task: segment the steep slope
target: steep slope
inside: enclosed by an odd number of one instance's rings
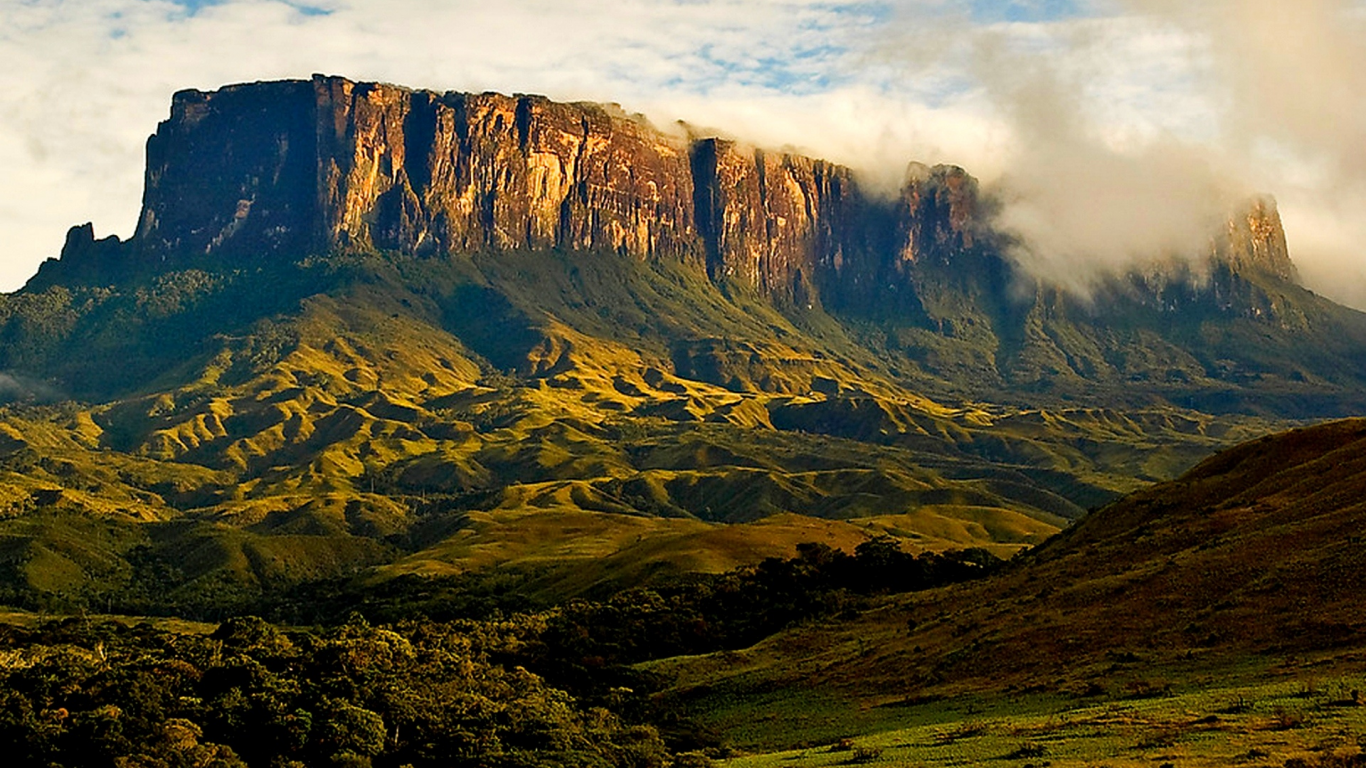
[[[159,373],[142,390],[101,404],[9,407],[0,454],[12,491],[10,540],[18,573],[13,601],[53,605],[159,594],[186,605],[232,603],[288,584],[380,566],[375,575],[455,573],[505,563],[565,565],[606,556],[663,563],[669,568],[717,570],[790,550],[800,539],[773,526],[743,527],[719,539],[713,527],[793,513],[820,518],[791,529],[856,545],[858,537],[889,530],[932,549],[983,544],[1005,554],[1041,540],[1091,505],[1148,478],[1160,478],[1231,438],[1266,427],[1158,409],[1121,415],[1097,409],[1027,412],[938,405],[835,353],[762,304],[740,308],[695,273],[633,262],[623,269],[616,254],[501,253],[438,261],[406,257],[337,259],[229,272],[175,271],[123,287],[23,294],[12,301],[65,298],[66,323],[43,348],[57,363],[78,366],[103,337],[109,377],[146,367]],[[122,531],[98,551],[33,560],[21,554],[42,545],[33,514],[63,530],[92,515]],[[250,298],[263,281],[277,287],[269,306],[286,310],[252,319]]]
[[[854,622],[796,629],[742,653],[672,663],[705,711],[725,722],[730,715],[723,702],[761,691],[782,691],[776,699],[814,694],[862,705],[933,700],[948,693],[1033,691],[1084,696],[1150,694],[1219,676],[1267,676],[1269,666],[1309,667],[1317,677],[1362,670],[1366,617],[1358,592],[1366,576],[1366,551],[1360,534],[1366,509],[1366,420],[1347,420],[1263,438],[1217,454],[1177,480],[1153,486],[1092,514],[985,581],[892,600]],[[783,725],[801,731],[800,720]]]

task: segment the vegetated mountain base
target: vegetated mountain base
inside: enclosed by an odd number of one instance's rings
[[[23,747],[18,764],[94,763],[120,756],[137,764],[290,764],[290,760],[358,765],[664,765],[1023,764],[1358,766],[1366,717],[1366,650],[1357,591],[1366,563],[1357,532],[1366,509],[1366,420],[1293,431],[1223,452],[1180,478],[1096,511],[1043,547],[1003,565],[983,551],[971,556],[908,556],[891,537],[865,542],[853,556],[811,543],[790,560],[771,559],[747,569],[504,618],[420,620],[373,627],[361,611],[413,615],[454,602],[400,591],[364,605],[329,629],[283,629],[251,617],[200,627],[12,617],[1,637],[0,733]]]
[[[952,408],[927,399],[871,368],[871,354],[844,340],[834,347],[772,308],[736,303],[709,282],[685,270],[621,260],[615,254],[502,253],[437,259],[396,255],[339,257],[226,271],[185,270],[104,289],[51,289],[9,297],[10,325],[30,338],[28,365],[88,388],[97,403],[11,406],[0,423],[0,464],[9,512],[4,521],[7,601],[34,608],[120,607],[135,612],[236,610],[290,584],[357,574],[379,581],[403,574],[451,575],[495,565],[543,571],[537,590],[560,598],[603,582],[687,571],[721,571],[818,540],[849,550],[871,535],[891,532],[918,550],[983,546],[1003,556],[1044,539],[1084,511],[1148,480],[1166,477],[1229,441],[1262,433],[1276,422],[1253,416],[1216,417],[1163,405],[1127,410],[1065,406],[1044,411],[967,403]]]
[[[1042,541],[1085,512],[1143,484],[1172,477],[1216,449],[1291,423],[1366,409],[1366,318],[1298,287],[1273,201],[1252,200],[1211,237],[1209,250],[1112,276],[1086,300],[1032,280],[1010,259],[1010,238],[992,229],[992,202],[962,169],[912,166],[895,201],[864,195],[850,169],[715,139],[666,135],[617,109],[493,94],[442,94],[322,77],[180,93],[149,144],[143,212],[133,238],[96,240],[91,226],[73,228],[62,251],[21,292],[0,299],[0,370],[15,401],[0,425],[0,482],[9,600],[28,607],[233,611],[300,583],[354,576],[377,583],[405,574],[454,575],[493,566],[539,572],[538,596],[556,600],[603,584],[692,571],[718,572],[817,540],[845,548],[889,532],[917,551],[981,546],[1003,556]]]
[[[601,602],[576,600],[558,608],[503,618],[498,605],[485,606],[485,618],[439,622],[426,618],[435,611],[479,611],[482,594],[475,585],[433,596],[430,583],[414,590],[393,589],[379,600],[367,590],[345,619],[325,629],[287,631],[254,617],[229,619],[211,632],[74,619],[0,628],[0,739],[23,746],[11,764],[280,765],[330,763],[347,765],[616,766],[705,765],[725,748],[718,736],[699,730],[656,697],[661,681],[628,665],[664,657],[743,647],[799,620],[855,610],[872,595],[980,578],[1001,563],[984,550],[962,555],[908,555],[888,536],[861,544],[852,556],[822,545],[802,545],[800,556],[709,578],[695,578],[658,591],[632,588]],[[361,611],[403,617],[391,625],[372,627]]]

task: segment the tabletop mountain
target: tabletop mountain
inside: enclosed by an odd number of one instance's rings
[[[493,94],[438,93],[324,77],[180,93],[149,144],[143,211],[133,237],[96,239],[92,226],[72,228],[60,258],[47,261],[24,289],[0,299],[0,368],[15,402],[0,422],[13,600],[171,599],[220,605],[279,585],[361,571],[372,580],[507,565],[548,572],[544,589],[574,592],[602,580],[680,569],[716,570],[815,538],[848,545],[887,531],[929,549],[983,545],[1005,554],[1037,542],[1114,495],[1173,476],[1216,448],[1292,419],[1336,415],[1366,408],[1366,318],[1299,287],[1273,201],[1253,200],[1211,236],[1209,252],[1111,278],[1087,299],[1030,279],[1013,263],[1010,239],[993,228],[991,199],[963,169],[912,165],[894,200],[865,193],[850,168],[726,140],[664,133],[614,107]],[[564,563],[592,564],[564,581]]]

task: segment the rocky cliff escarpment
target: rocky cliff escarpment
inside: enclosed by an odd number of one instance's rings
[[[1298,271],[1290,259],[1285,233],[1274,199],[1262,197],[1254,200],[1240,213],[1230,218],[1222,235],[1216,242],[1214,249],[1214,260],[1227,264],[1233,270],[1255,270],[1287,282],[1299,283]]]
[[[317,218],[315,112],[310,102],[311,85],[303,82],[276,82],[227,87],[211,94],[188,90],[174,95],[170,117],[148,141],[142,214],[129,248],[139,260],[178,261],[204,255],[288,252],[306,253],[313,244]]]
[[[900,200],[897,219],[899,254],[902,261],[914,263],[932,259],[946,261],[955,253],[970,249],[983,238],[987,223],[982,213],[983,202],[979,193],[978,182],[963,169],[951,166],[928,167],[919,163],[912,163],[908,169]]]
[[[555,104],[542,98],[413,91],[401,87],[318,77],[310,81],[252,84],[206,93],[191,90],[175,95],[171,116],[149,141],[144,213],[133,242],[138,256],[162,259],[213,253],[231,257],[318,252],[353,247],[419,252],[482,248],[608,248],[636,256],[701,257],[694,222],[688,145],[600,106]]]
[[[708,272],[713,280],[734,280],[757,287],[766,294],[808,304],[817,282],[828,282],[845,265],[846,251],[858,242],[861,213],[867,206],[849,169],[806,157],[747,149],[727,140],[707,139],[693,146],[693,167],[698,225],[705,241]]]
[[[317,75],[310,80],[259,83],[175,94],[170,116],[148,141],[143,212],[130,242],[93,241],[93,232],[74,228],[59,265],[47,265],[36,286],[62,279],[107,280],[128,264],[136,268],[211,258],[230,261],[301,256],[350,249],[376,249],[417,254],[514,249],[602,250],[641,260],[662,259],[691,265],[716,282],[746,288],[787,306],[866,308],[925,320],[928,304],[962,303],[939,296],[947,280],[956,292],[981,272],[992,285],[974,292],[996,295],[1010,267],[975,179],[958,167],[911,165],[900,197],[888,202],[868,198],[848,168],[794,154],[768,152],[716,138],[691,139],[664,133],[612,106],[554,103],[542,97],[432,92]],[[1213,242],[1214,260],[1237,270],[1252,268],[1292,282],[1295,278],[1273,203],[1260,200]]]
[[[97,238],[89,224],[71,229],[60,260],[50,260],[12,303],[0,302],[0,342],[0,368],[61,382],[69,392],[123,392],[175,361],[217,345],[196,324],[169,321],[166,307],[190,307],[224,339],[359,276],[421,288],[422,322],[438,322],[489,365],[549,379],[585,370],[627,397],[672,375],[735,391],[832,396],[882,388],[839,373],[860,366],[926,394],[1017,402],[1179,403],[1228,410],[1253,402],[1245,387],[1277,409],[1302,391],[1355,404],[1366,320],[1298,288],[1274,202],[1256,199],[1211,232],[1198,251],[1096,279],[1086,295],[1037,281],[1017,263],[1012,235],[995,227],[995,199],[963,168],[911,164],[898,194],[881,198],[862,192],[854,171],[828,162],[688,133],[661,131],[611,105],[555,103],[541,97],[434,92],[320,77],[179,93],[148,145],[143,211],[132,239]],[[407,297],[381,314],[401,319],[413,302]],[[622,362],[639,356],[655,379]],[[132,309],[110,302],[129,295]]]
[[[849,169],[791,154],[764,152],[714,138],[695,141],[657,131],[643,120],[602,105],[554,103],[542,97],[432,92],[318,76],[311,80],[251,84],[175,94],[170,117],[149,140],[143,211],[136,233],[119,253],[137,263],[181,262],[205,256],[233,259],[301,255],[353,248],[429,253],[484,249],[600,249],[639,259],[669,259],[694,264],[715,280],[746,286],[772,298],[810,303],[826,272],[839,271],[866,202]],[[62,260],[82,261],[84,252],[67,250]]]
[[[599,106],[557,104],[541,98],[416,92],[394,87],[320,78],[314,81],[317,117],[317,247],[360,246],[418,252],[482,248],[530,248],[609,249],[637,257],[699,258],[687,144]]]

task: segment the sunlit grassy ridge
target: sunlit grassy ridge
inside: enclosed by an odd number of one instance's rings
[[[745,651],[663,662],[655,667],[677,677],[679,693],[704,717],[753,744],[771,747],[885,729],[913,728],[878,743],[908,747],[898,757],[952,765],[957,758],[940,743],[926,744],[926,725],[973,720],[963,706],[979,697],[994,709],[1019,700],[1019,712],[1005,710],[980,748],[1005,752],[1006,741],[1047,741],[1047,758],[1066,764],[1105,759],[1131,765],[1173,748],[1171,760],[1199,757],[1194,764],[1211,765],[1233,758],[1232,746],[1287,758],[1315,747],[1330,735],[1359,729],[1366,620],[1358,589],[1366,577],[1360,531],[1366,509],[1366,421],[1350,420],[1287,433],[1222,452],[1175,481],[1148,488],[1092,514],[987,580],[892,599],[853,622],[828,622],[790,630]],[[1158,698],[1161,703],[1116,705],[1144,727],[1101,729],[1110,740],[1118,733],[1171,730],[1170,746],[1113,743],[1097,753],[1071,742],[1092,738],[1066,722],[1056,725],[1067,736],[1033,736],[1045,715],[1095,709],[1094,702]],[[1266,732],[1278,706],[1300,719],[1279,730],[1299,730],[1303,719],[1322,719],[1321,728],[1277,742]],[[1331,696],[1318,687],[1297,706],[1284,702],[1286,681],[1315,685],[1346,679]],[[1272,686],[1245,695],[1257,704],[1226,718],[1244,686]],[[821,756],[805,753],[798,764],[825,765]],[[1188,746],[1207,732],[1215,744]],[[1193,705],[1191,701],[1223,698],[1230,703]],[[1033,711],[1040,695],[1058,700]],[[756,706],[768,713],[757,725],[752,714]],[[1218,714],[1198,729],[1197,720]]]
[[[403,573],[444,574],[494,566],[587,563],[594,578],[633,578],[646,570],[719,570],[791,549],[803,535],[855,545],[859,534],[891,533],[922,549],[986,546],[1002,556],[1039,542],[1093,505],[1181,470],[1221,445],[1260,433],[1276,422],[1247,417],[1215,417],[1162,404],[1138,408],[1057,405],[1044,409],[986,404],[967,396],[926,397],[917,382],[946,393],[948,382],[896,370],[857,338],[860,328],[814,307],[784,310],[681,265],[636,262],[613,253],[500,252],[431,258],[353,254],[276,264],[196,269],[152,275],[107,287],[53,287],[0,301],[3,361],[34,400],[76,395],[83,404],[11,406],[0,421],[0,500],[8,500],[7,541],[16,599],[76,599],[61,586],[84,582],[84,599],[105,599],[161,573],[167,595],[216,604],[288,583],[379,567],[373,578]],[[118,530],[99,551],[44,542],[23,518],[39,512],[59,517],[58,532],[91,514]],[[819,518],[796,528],[748,525],[722,536],[712,527],[792,514]]]

